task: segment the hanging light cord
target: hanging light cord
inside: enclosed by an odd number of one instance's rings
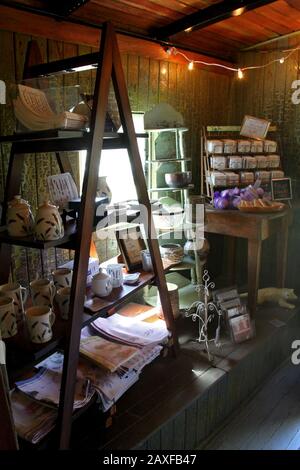
[[[228,66],[218,63],[208,62],[200,60],[193,60],[189,58],[186,54],[180,51],[174,47],[168,48],[166,52],[169,55],[180,55],[188,62],[188,66],[189,70],[192,70],[194,64],[199,64],[209,66],[222,68],[231,71],[238,73],[238,78],[241,79],[244,77],[244,71],[256,69],[260,69],[265,68],[273,64],[278,62],[278,63],[282,64],[293,54],[300,49],[300,45],[295,48],[288,51],[290,52],[285,56],[283,56],[280,58],[274,59],[262,65],[257,65],[242,67],[232,67]],[[282,51],[285,52],[287,51]]]

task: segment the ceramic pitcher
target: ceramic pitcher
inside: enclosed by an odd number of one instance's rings
[[[36,216],[35,231],[35,235],[38,240],[48,241],[51,240],[56,240],[62,238],[64,235],[64,228],[62,220],[58,210],[58,207],[52,204],[48,201],[46,201],[41,205],[39,207]]]
[[[26,200],[22,199],[20,195],[16,195],[12,200],[8,202],[7,214],[6,219],[7,229],[10,236],[21,237],[27,236],[31,234],[33,230],[34,221],[30,206]]]

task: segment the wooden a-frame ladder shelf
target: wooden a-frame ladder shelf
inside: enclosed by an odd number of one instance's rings
[[[87,154],[81,201],[81,206],[76,229],[76,241],[71,248],[75,249],[74,264],[69,315],[64,334],[64,360],[56,431],[59,436],[59,447],[63,449],[68,448],[71,432],[75,383],[79,351],[80,336],[82,325],[88,321],[83,313],[90,244],[93,227],[93,211],[101,153],[102,149],[123,147],[127,148],[139,202],[149,209],[145,230],[153,264],[154,278],[160,293],[161,302],[167,327],[171,334],[170,344],[174,353],[178,349],[178,344],[173,315],[157,240],[151,238],[153,227],[150,204],[136,138],[125,80],[115,32],[108,22],[102,31],[100,48],[99,52],[49,63],[36,65],[41,59],[37,45],[34,41],[30,43],[27,53],[24,70],[24,79],[40,77],[60,73],[76,72],[82,66],[97,67],[92,113],[89,133],[83,131],[68,138],[68,131],[58,131],[54,130],[2,137],[0,142],[11,141],[12,145],[7,177],[1,225],[5,226],[7,202],[20,191],[21,177],[26,153],[37,153],[55,152],[59,167],[61,172],[72,172],[68,156],[62,152],[86,149]],[[105,122],[108,104],[109,88],[112,79],[122,125],[124,134],[104,134]],[[0,284],[8,281],[12,246],[16,240],[11,239],[2,233],[0,237]],[[14,448],[14,433],[8,409],[4,408],[0,415],[8,417],[0,425],[0,448]],[[61,240],[55,246],[67,246],[71,238]],[[47,245],[32,244],[28,242],[28,246],[47,249]],[[0,394],[6,395],[0,380]],[[1,400],[0,405],[6,406]]]

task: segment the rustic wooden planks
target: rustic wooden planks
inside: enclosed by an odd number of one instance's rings
[[[299,374],[290,368],[274,378],[268,386],[250,406],[244,401],[261,386],[264,379],[284,361],[289,354],[292,341],[299,336],[300,329],[296,311],[288,311],[284,309],[268,307],[260,309],[257,325],[257,337],[253,340],[237,346],[230,345],[220,352],[220,358],[213,368],[201,360],[197,346],[191,351],[186,338],[192,338],[194,325],[186,324],[186,320],[178,324],[179,337],[183,343],[181,356],[175,362],[167,358],[168,366],[162,364],[160,359],[144,370],[138,383],[131,388],[117,404],[117,413],[113,427],[107,430],[105,449],[126,449],[130,448],[160,450],[207,448],[229,449],[233,441],[235,448],[242,446],[252,448],[257,435],[258,416],[270,426],[269,414],[278,406],[279,399],[284,399],[285,392],[296,385],[295,391],[299,394]],[[277,446],[282,445],[283,430],[287,432],[287,440],[291,448],[295,448],[300,440],[291,411],[297,416],[298,397],[293,401],[294,394],[290,394],[287,403],[283,408],[286,417],[285,425],[281,427],[280,421],[273,428]],[[228,432],[218,431],[230,414],[239,412],[237,419],[233,416]],[[269,323],[273,317],[285,321],[286,325],[278,328]],[[264,440],[261,447],[269,445],[268,440]],[[241,401],[247,404],[243,408],[239,408]],[[155,387],[150,387],[151,380]]]
[[[134,111],[145,112],[159,102],[164,101],[170,103],[183,114],[186,124],[191,130],[185,134],[186,155],[193,158],[193,169],[196,187],[198,183],[199,165],[198,157],[200,153],[200,129],[202,124],[216,123],[215,113],[218,107],[215,103],[215,96],[218,102],[227,103],[229,98],[228,91],[229,80],[225,75],[216,74],[195,68],[192,72],[188,71],[186,65],[161,61],[130,55],[123,54],[122,59],[128,86],[131,105]],[[48,196],[48,190],[46,184],[46,177],[58,171],[56,161],[54,156],[39,154],[35,156],[27,156],[25,171],[26,181],[32,181],[27,192],[26,196],[35,208]],[[7,47],[1,48],[0,55],[8,65],[3,76],[9,78],[16,73],[18,78],[21,76],[27,42],[31,37],[18,34],[14,36],[10,33],[2,32],[2,37]],[[48,61],[79,54],[90,53],[92,48],[35,37],[38,41],[43,60]],[[42,268],[36,254],[29,254],[29,269],[32,273],[47,274],[51,271],[54,260],[56,264],[62,262],[65,257],[57,251],[56,258],[53,251],[43,256]],[[79,74],[73,74],[57,78],[57,85],[71,86],[78,83],[82,91],[92,93],[94,81],[94,72],[83,72]],[[107,252],[111,255],[115,254],[116,247],[115,243],[111,243],[101,251],[101,258],[106,256]],[[77,154],[71,154],[71,162],[78,181],[78,167]],[[7,152],[6,157],[2,161],[1,171],[3,181],[7,170]],[[109,105],[113,115],[115,108],[115,100],[112,92]],[[226,115],[225,106],[221,105],[224,117],[219,122],[226,122]],[[65,105],[71,104],[65,91]],[[14,58],[18,62],[15,69]],[[14,43],[10,40],[15,38]]]
[[[209,441],[205,447],[207,449],[215,449],[224,450],[228,449],[249,450],[256,450],[260,449],[273,450],[295,449],[299,448],[299,411],[300,407],[299,398],[300,383],[297,368],[288,361],[277,370],[260,388],[253,398],[249,399],[246,405],[238,409],[235,415],[227,420],[221,430]]]
[[[264,118],[271,119],[273,124],[278,126],[277,138],[281,143],[281,151],[284,170],[294,178],[299,178],[300,170],[298,155],[300,142],[299,136],[300,118],[300,105],[293,104],[291,99],[293,91],[292,86],[293,81],[299,79],[299,67],[300,61],[299,52],[295,51],[284,64],[274,63],[265,68],[246,71],[244,80],[236,80],[234,87],[234,100],[231,107],[231,124],[239,123],[245,114],[252,114]],[[299,43],[300,34],[292,38],[279,41],[273,44],[269,53],[267,48],[264,53],[252,51],[240,54],[239,62],[241,66],[256,65],[262,65],[289,54],[283,50],[295,48]],[[269,7],[278,8],[278,1]]]

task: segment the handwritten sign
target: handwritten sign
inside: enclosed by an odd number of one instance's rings
[[[258,118],[252,116],[246,115],[244,118],[241,128],[240,133],[240,135],[247,137],[259,139],[264,139],[266,136],[270,126],[271,122],[267,120]]]
[[[277,179],[272,179],[271,181],[271,185],[272,199],[275,200],[291,200],[292,198],[292,192],[291,179],[289,178],[279,178]]]

